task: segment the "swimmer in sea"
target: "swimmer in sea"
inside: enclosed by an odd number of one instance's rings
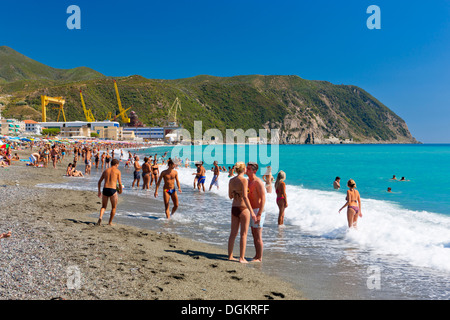
[[[175,213],[177,209],[179,204],[177,192],[175,188],[175,183],[177,184],[178,190],[180,193],[182,192],[178,178],[178,172],[174,169],[175,165],[172,160],[168,160],[168,169],[162,171],[157,183],[154,195],[156,198],[158,195],[158,189],[162,179],[164,179],[163,193],[163,197],[165,208],[165,213],[168,220],[171,216]],[[172,198],[173,206],[171,214],[170,209],[169,202]]]
[[[356,189],[356,184],[354,180],[350,179],[346,185],[350,188],[347,191],[346,203],[339,211],[340,214],[341,210],[348,206],[347,211],[348,228],[357,228],[357,223],[358,217],[362,217],[361,206],[361,201],[359,192]]]
[[[336,177],[334,182],[333,185],[333,186],[335,190],[339,190],[340,188],[340,182],[341,178],[340,177]]]

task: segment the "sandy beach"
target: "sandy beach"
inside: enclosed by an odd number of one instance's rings
[[[0,240],[1,260],[0,299],[46,300],[50,299],[83,300],[121,300],[125,299],[148,300],[289,300],[304,299],[303,295],[286,282],[245,265],[228,261],[226,252],[213,246],[183,238],[173,234],[163,233],[117,224],[110,226],[106,225],[110,208],[108,206],[104,219],[104,225],[97,226],[92,214],[100,211],[100,200],[95,192],[45,188],[35,187],[41,183],[54,183],[62,180],[68,162],[67,158],[57,169],[27,167],[24,162],[14,162],[9,168],[0,168],[0,232],[13,231],[10,238]],[[31,152],[23,151],[18,154],[26,160]]]

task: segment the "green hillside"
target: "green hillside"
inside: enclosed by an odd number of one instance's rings
[[[0,82],[9,82],[21,80],[45,80],[68,81],[73,81],[86,80],[105,77],[102,74],[92,69],[85,67],[79,67],[72,69],[58,69],[50,67],[27,57],[12,49],[6,46],[0,46]]]
[[[384,142],[397,143],[416,143],[404,121],[388,108],[364,90],[355,86],[335,85],[325,81],[312,81],[303,79],[297,76],[271,76],[251,75],[228,77],[218,77],[203,75],[190,78],[171,80],[147,79],[137,75],[117,79],[122,105],[136,112],[140,121],[149,126],[160,126],[165,124],[169,107],[177,97],[181,100],[182,109],[178,114],[179,122],[192,133],[194,120],[203,120],[203,130],[218,128],[223,132],[227,129],[281,129],[281,143],[327,143],[331,139],[351,139],[355,142],[380,143]],[[66,100],[65,112],[68,120],[85,120],[79,94],[81,88],[87,108],[92,110],[96,120],[105,120],[109,112],[115,113],[118,109],[114,88],[113,79],[104,77],[87,80],[79,80],[80,75],[71,68],[72,81],[65,71],[65,80],[52,79],[38,80],[34,79],[14,81],[0,84],[0,104],[4,100],[3,116],[24,119],[30,118],[37,121],[41,120],[40,95],[63,96]],[[57,110],[47,111],[48,121],[56,120]],[[34,70],[35,76],[39,76],[39,72]]]

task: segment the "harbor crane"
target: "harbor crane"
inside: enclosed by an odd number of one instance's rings
[[[81,102],[83,107],[83,109],[86,119],[87,122],[95,122],[95,119],[90,109],[86,109],[86,108],[83,97],[81,88],[80,91]]]
[[[172,105],[169,109],[168,116],[168,122],[169,126],[177,126],[177,111],[180,110],[181,112],[181,103],[178,97],[176,97],[176,98]]]
[[[114,81],[114,85],[117,99],[119,108],[119,115],[118,113],[115,117],[111,117],[111,113],[108,114],[108,119],[112,121],[115,118],[120,116],[122,120],[123,123],[130,123],[130,119],[127,115],[126,112],[132,107],[125,109],[123,108],[121,102],[117,84],[115,79]]]
[[[51,97],[43,95],[41,95],[42,113],[42,122],[47,122],[46,116],[47,106],[49,103],[60,105],[57,107],[53,107],[53,109],[59,109],[57,118],[57,122],[59,122],[59,119],[61,112],[65,123],[66,121],[66,116],[65,118],[64,107],[65,101],[66,100],[61,97]]]

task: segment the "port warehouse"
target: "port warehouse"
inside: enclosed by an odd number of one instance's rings
[[[70,138],[74,136],[90,136],[91,132],[97,133],[100,138],[108,139],[113,138],[117,140],[132,140],[135,138],[139,139],[162,140],[176,128],[170,127],[121,127],[119,122],[111,121],[99,121],[93,122],[74,121],[70,122],[40,122],[40,126],[47,128],[56,128],[60,129],[60,136]]]

